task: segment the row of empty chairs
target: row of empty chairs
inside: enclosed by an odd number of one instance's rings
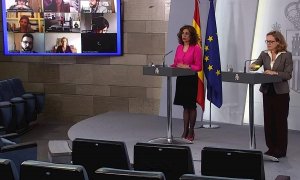
[[[95,175],[95,171],[100,168],[106,167],[126,170],[145,171],[151,171],[162,172],[167,180],[173,180],[181,178],[184,179],[202,179],[244,179],[265,180],[265,172],[262,152],[257,150],[231,149],[226,148],[204,147],[201,152],[201,171],[202,177],[195,176],[192,154],[189,146],[169,145],[145,143],[137,143],[134,147],[134,158],[133,167],[130,167],[128,155],[125,143],[117,141],[96,140],[86,139],[75,139],[73,142],[72,156],[73,164],[83,165],[87,169],[90,179],[99,179]],[[189,174],[191,175],[182,176],[185,174]],[[286,176],[282,176],[283,178],[287,178]]]
[[[60,179],[83,180],[89,180],[88,176],[84,167],[80,165],[74,165],[58,164],[46,162],[29,160],[22,163],[20,173],[16,169],[14,162],[8,159],[0,159],[0,179],[11,180],[56,180]],[[163,173],[159,172],[150,172],[142,171],[126,170],[110,168],[101,168],[95,171],[95,175],[97,179],[108,180],[165,180]]]
[[[73,141],[72,154],[72,160],[73,164],[84,166],[89,174],[90,179],[97,179],[95,176],[95,171],[102,167],[106,167],[127,170],[133,169],[139,171],[154,171],[163,172],[167,180],[168,179],[177,179],[184,174],[188,173],[193,174],[195,173],[194,169],[192,156],[190,148],[187,146],[165,145],[160,144],[138,143],[134,146],[134,160],[133,167],[131,167],[126,146],[124,142],[100,140],[82,139],[76,139]]]
[[[17,78],[11,78],[13,79],[1,80],[0,83],[0,126],[3,126],[6,133],[16,132],[21,133],[26,131],[29,127],[37,118],[37,114],[41,113],[44,109],[45,97],[44,93],[26,93],[21,80]]]
[[[36,180],[54,180],[61,179],[84,180],[89,180],[89,178],[84,167],[80,165],[74,165],[58,164],[46,162],[36,161],[29,160],[22,163],[20,172],[19,174],[12,160],[6,159],[0,159],[0,180]],[[109,168],[101,168],[95,171],[95,178],[99,180],[165,180],[166,178],[162,172],[148,171],[125,170],[121,169]],[[245,178],[232,178],[212,176],[206,176],[190,174],[183,174],[178,180],[248,180]],[[280,175],[274,180],[290,180],[289,176],[284,176]]]
[[[73,167],[84,167],[82,171],[86,172],[90,180],[99,179],[110,179],[109,176],[116,180],[121,179],[139,179],[139,176],[147,176],[147,178],[157,178],[171,180],[180,179],[184,180],[191,179],[248,179],[262,180],[265,179],[262,154],[260,151],[217,148],[205,147],[202,151],[201,170],[202,176],[196,176],[195,174],[191,152],[188,146],[167,145],[143,143],[137,143],[134,147],[134,161],[132,166],[130,163],[126,147],[125,142],[100,140],[82,139],[74,139],[73,144],[72,161],[75,166],[69,165],[58,165],[49,163],[32,161],[26,161],[21,166],[21,177],[22,175],[22,168],[31,175],[38,173],[32,177],[39,177],[40,175],[59,176],[65,168],[70,170]],[[46,170],[55,167],[55,170]],[[65,176],[60,175],[63,180]],[[39,171],[30,173],[32,171]],[[152,174],[153,171],[157,173]],[[0,180],[2,176],[0,174]]]
[[[22,163],[20,174],[16,169],[14,164],[12,160],[6,159],[0,159],[0,167],[1,177],[5,177],[4,180],[54,180],[61,179],[84,180],[90,180],[84,167],[80,165],[74,165],[58,164],[46,162],[29,160]],[[99,180],[165,180],[166,178],[162,172],[148,171],[127,170],[111,168],[101,168],[95,171],[95,178]],[[235,178],[216,177],[210,176],[198,176],[190,174],[184,174],[178,179],[183,180],[216,180],[214,179],[223,180],[238,180]]]

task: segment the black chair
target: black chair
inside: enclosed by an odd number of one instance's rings
[[[134,169],[141,171],[154,171],[163,172],[166,178],[166,179],[173,180],[178,179],[184,174],[195,174],[194,168],[191,151],[188,146],[168,145],[157,144],[141,143],[137,143],[134,147]]]
[[[231,178],[222,177],[212,176],[206,176],[189,174],[185,174],[179,178],[181,179],[179,180],[249,180],[251,179]]]
[[[34,96],[36,104],[36,109],[37,113],[42,113],[44,109],[45,101],[45,93],[39,92],[26,92],[24,88],[23,84],[21,80],[17,78],[11,78],[13,79],[8,79],[8,80],[12,87],[15,95],[19,97],[28,98],[32,96]]]
[[[26,160],[36,160],[37,158],[37,143],[35,142],[18,143],[19,139],[18,137],[19,136],[14,133],[6,135],[4,135],[0,136],[0,146],[1,144],[0,151],[0,158],[7,159],[9,159],[14,162],[14,163],[19,173],[21,163]]]
[[[4,101],[2,97],[0,92],[0,125],[1,127],[0,134],[5,134],[7,132],[14,132],[16,129],[17,123],[13,118],[13,108],[11,103],[7,101]]]
[[[14,95],[14,97],[20,97],[24,99],[25,100],[25,104],[26,110],[25,109],[26,120],[28,124],[37,119],[37,109],[36,100],[34,95],[30,93],[25,93],[25,92],[24,88],[20,79],[13,78],[11,79],[6,80],[12,91]]]
[[[88,176],[83,166],[77,165],[56,164],[52,163],[38,161],[34,161],[30,160],[22,163],[21,167],[20,176],[20,180],[88,180]]]
[[[2,101],[5,101],[11,103],[13,108],[12,109],[12,119],[9,124],[5,127],[5,124],[4,127],[8,129],[6,129],[7,133],[14,132],[18,131],[19,129],[21,131],[26,128],[28,124],[25,117],[25,101],[23,98],[19,97],[15,97],[12,89],[6,80],[2,80],[4,81],[0,81],[0,94]]]
[[[8,133],[10,134],[6,134],[0,135],[0,138],[9,140],[10,141],[14,144],[20,143],[20,135],[16,133]],[[1,144],[0,146],[2,147]]]
[[[242,178],[260,180],[264,180],[265,178],[263,159],[262,151],[252,150],[230,149],[222,148],[204,147],[202,151],[201,166],[201,174],[208,176],[215,176],[235,178]]]
[[[6,134],[5,127],[2,126],[2,124],[0,123],[0,135]],[[0,111],[1,111],[1,107],[0,107]],[[0,120],[1,123],[1,120]],[[2,116],[0,115],[0,116]],[[1,119],[1,117],[0,118]],[[1,113],[0,114],[1,114]]]
[[[104,167],[114,168],[121,169],[130,169],[130,161],[128,155],[126,146],[124,142],[114,141],[101,140],[83,139],[78,138],[73,141],[72,148],[72,160],[73,164],[80,165],[84,166],[88,174],[90,179],[94,179],[94,174],[97,169]]]
[[[95,177],[96,179],[113,180],[165,180],[165,177],[163,173],[162,172],[146,171],[125,170],[120,169],[108,168],[101,168],[97,170],[96,171]]]
[[[11,160],[7,159],[0,159],[0,180],[19,180],[19,173],[18,173],[16,168],[14,164]]]

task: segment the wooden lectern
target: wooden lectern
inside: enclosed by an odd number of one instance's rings
[[[249,118],[250,138],[250,149],[255,149],[256,147],[255,133],[254,124],[254,84],[270,83],[275,82],[279,82],[283,80],[278,76],[262,74],[263,73],[252,73],[232,72],[222,72],[222,81],[226,82],[239,83],[244,83],[249,85]]]
[[[179,138],[173,138],[172,133],[172,83],[171,79],[172,77],[183,76],[193,75],[197,72],[195,72],[189,69],[177,68],[167,67],[161,66],[157,66],[151,65],[153,66],[144,66],[143,69],[143,75],[160,76],[166,76],[167,78],[167,118],[168,122],[167,131],[167,137],[158,138],[148,141],[152,143],[173,144],[182,144],[193,143],[190,141],[185,139]]]

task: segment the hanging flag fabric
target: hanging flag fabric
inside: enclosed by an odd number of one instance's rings
[[[204,75],[203,68],[198,73],[198,85],[197,98],[197,102],[201,107],[203,112],[204,110],[205,97],[204,84]],[[199,11],[199,4],[198,0],[194,0],[195,2],[194,11],[194,15],[192,24],[194,28],[195,28],[197,33],[200,38],[200,42],[199,43],[200,47],[202,47],[201,34],[200,14]],[[200,61],[202,62],[202,58]],[[202,66],[203,67],[203,63]]]
[[[222,84],[221,67],[219,49],[217,31],[214,6],[213,0],[210,0],[210,6],[207,24],[206,37],[205,35],[204,57],[204,71],[207,82],[207,99],[212,103],[219,108],[222,106],[222,100],[223,102],[222,93]]]

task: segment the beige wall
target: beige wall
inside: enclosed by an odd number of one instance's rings
[[[159,77],[143,76],[142,71],[142,66],[152,62],[156,63],[160,62],[165,51],[165,43],[170,0],[122,0],[123,8],[123,23],[124,55],[120,57],[51,57],[44,56],[38,57],[18,57],[4,56],[2,50],[3,44],[0,45],[1,50],[0,59],[0,79],[15,77],[21,78],[23,80],[25,87],[28,91],[37,91],[46,93],[46,108],[43,117],[51,120],[70,121],[77,121],[101,113],[109,111],[122,111],[136,113],[158,114],[161,83],[162,79]],[[1,18],[1,34],[0,41],[3,42],[2,27],[2,16]]]

